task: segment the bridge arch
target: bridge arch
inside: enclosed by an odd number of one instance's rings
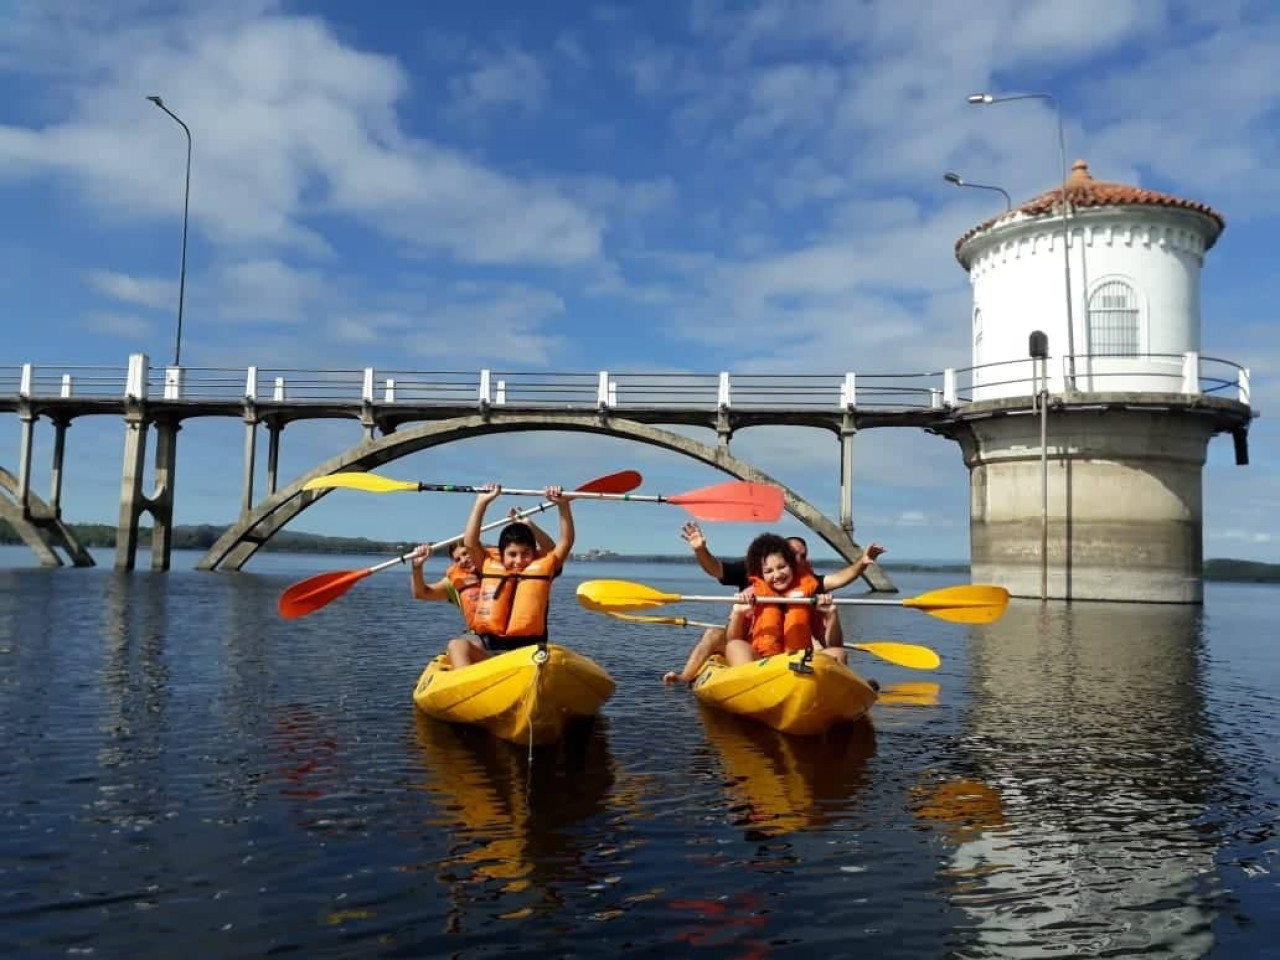
[[[531,431],[567,431],[626,438],[681,453],[742,480],[774,484],[783,489],[786,509],[850,562],[862,554],[853,538],[795,492],[748,463],[731,455],[726,449],[657,427],[622,418],[590,416],[579,413],[491,413],[479,414],[429,422],[353,446],[295,479],[291,484],[263,500],[227,530],[197,564],[199,569],[240,570],[259,548],[309,506],[328,494],[328,490],[303,491],[303,484],[312,478],[340,471],[367,471],[421,450],[459,440],[491,434]],[[897,590],[878,567],[873,567],[866,577],[875,590]]]
[[[75,566],[94,566],[94,560],[57,516],[52,508],[32,491],[27,492],[28,511],[24,514],[21,501],[21,487],[16,476],[0,466],[0,495],[0,516],[35,553],[41,565],[47,567],[63,566],[63,561],[52,546],[62,547]]]

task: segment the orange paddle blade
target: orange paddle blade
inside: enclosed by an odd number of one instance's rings
[[[639,487],[643,480],[642,476],[639,472],[632,470],[627,470],[594,479],[576,488],[574,492],[593,493],[628,493]]]
[[[279,614],[286,619],[292,619],[304,616],[326,605],[349,590],[355,583],[370,575],[372,571],[368,568],[360,570],[323,573],[293,585],[284,591],[279,600]]]
[[[784,509],[784,497],[781,489],[774,485],[749,482],[729,482],[667,497],[667,502],[682,506],[692,515],[702,520],[729,522],[774,522],[780,518]]]

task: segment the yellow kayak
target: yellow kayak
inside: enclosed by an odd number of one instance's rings
[[[698,699],[709,706],[759,721],[780,732],[802,735],[821,734],[838,722],[851,721],[863,716],[877,700],[877,689],[847,667],[826,656],[796,653],[767,657],[731,668],[719,655],[713,656],[694,679],[692,689]]]
[[[554,644],[528,646],[502,653],[461,669],[453,669],[445,653],[430,662],[419,678],[413,696],[416,706],[429,716],[451,722],[479,725],[502,739],[516,743],[547,744],[559,739],[571,718],[593,716],[614,691],[615,683],[606,671],[590,659]]]

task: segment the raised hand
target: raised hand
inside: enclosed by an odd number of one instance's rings
[[[425,561],[432,554],[432,544],[428,543],[424,543],[415,548],[411,556],[411,564],[415,569],[421,568]]]
[[[682,526],[681,531],[682,539],[695,551],[705,548],[706,545],[704,536],[698,524],[694,522],[687,522]]]

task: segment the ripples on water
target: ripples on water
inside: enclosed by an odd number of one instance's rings
[[[709,592],[689,568],[572,566],[556,590],[555,635],[605,665],[619,685],[603,716],[551,749],[528,751],[415,715],[409,695],[419,670],[456,624],[449,608],[410,601],[402,570],[369,579],[323,611],[290,623],[274,615],[278,592],[332,560],[262,557],[259,572],[229,575],[0,570],[0,952],[13,957],[259,956],[279,952],[309,957],[533,954],[930,956],[1264,956],[1277,932],[1277,694],[1280,666],[1267,629],[1273,590],[1210,585],[1207,609],[1015,603],[997,625],[970,629],[894,608],[844,609],[849,636],[928,643],[944,656],[941,670],[922,675],[863,657],[856,664],[887,689],[873,720],[802,741],[699,708],[685,690],[662,687],[660,673],[681,663],[694,632],[604,620],[578,608],[570,595],[580,578],[617,575],[684,592]],[[942,579],[900,576],[906,595],[944,584]],[[719,618],[722,607],[686,610]]]

